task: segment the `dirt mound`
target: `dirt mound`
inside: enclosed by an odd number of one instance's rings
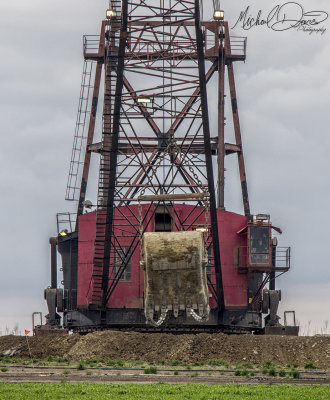
[[[19,336],[4,336],[0,337],[0,355],[4,355],[5,350],[15,350],[15,356],[22,358],[29,357],[29,350],[28,345],[30,348],[31,354],[33,358],[46,358],[50,355],[56,357],[65,357],[66,355],[74,345],[77,342],[82,338],[78,335],[64,335],[53,335],[34,337],[28,337],[28,343],[25,337]]]
[[[130,332],[104,331],[91,333],[85,336],[73,335],[56,335],[28,338],[33,358],[45,358],[50,355],[56,357],[67,357],[73,360],[92,358],[107,359],[140,360],[151,362],[157,362],[175,360],[191,363],[199,361],[206,361],[220,359],[233,363],[245,361],[256,364],[260,364],[269,360],[280,365],[297,363],[302,367],[307,361],[311,361],[317,366],[323,368],[330,368],[330,337],[321,335],[310,337],[263,336],[243,335],[205,334],[188,335],[184,334],[180,335],[168,334],[153,334]],[[28,357],[29,355],[25,337],[5,336],[0,338],[0,354],[9,349],[19,350],[16,357]]]

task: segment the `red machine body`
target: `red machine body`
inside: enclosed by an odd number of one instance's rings
[[[240,273],[238,268],[234,265],[235,249],[247,246],[247,231],[241,235],[240,231],[247,226],[247,218],[239,214],[218,210],[218,225],[222,227],[219,232],[222,266],[222,270],[224,297],[226,309],[234,310],[248,308],[248,283],[247,274]],[[92,301],[90,286],[93,266],[94,244],[96,226],[95,219],[95,211],[81,215],[79,220],[78,243],[78,270],[77,303],[78,307],[87,308]],[[130,272],[127,278],[127,271],[122,280],[118,283],[113,295],[109,300],[107,306],[111,308],[143,308],[144,275],[140,267],[140,249],[138,245],[131,257],[129,268]],[[204,217],[200,216],[201,210],[190,205],[175,205],[176,213],[188,224],[192,221],[203,226]],[[119,237],[124,227],[117,227],[117,235],[120,239],[118,244],[123,247],[131,245],[129,239],[125,236]],[[153,232],[156,224],[150,224],[146,231]],[[210,307],[216,307],[210,292]],[[128,222],[135,222],[136,217],[132,215],[128,218]],[[215,284],[215,275],[211,272],[210,277],[213,284]],[[129,230],[129,223],[125,227],[125,233]],[[125,207],[121,207],[121,213],[125,213]],[[138,207],[136,206],[136,215],[138,215]],[[154,213],[151,208],[150,214]],[[146,210],[148,206],[143,206]]]

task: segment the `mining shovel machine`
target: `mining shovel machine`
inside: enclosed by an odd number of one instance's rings
[[[58,214],[58,235],[50,239],[52,282],[45,295],[49,310],[46,323],[39,331],[56,331],[61,328],[81,332],[105,329],[176,332],[241,332],[298,334],[298,327],[281,325],[277,313],[281,292],[275,289],[276,277],[290,269],[290,248],[278,247],[277,236],[282,230],[272,225],[268,214],[251,215],[250,209],[234,76],[234,63],[246,59],[246,38],[231,36],[223,11],[215,6],[213,17],[205,22],[202,17],[202,2],[166,0],[111,1],[98,36],[85,36],[83,41],[84,65],[78,113],[66,197],[77,207],[74,215],[67,213]],[[237,156],[244,213],[240,214],[225,209],[225,158]],[[229,88],[229,99],[231,106],[233,143],[225,142],[225,88]],[[93,195],[88,178],[95,160],[99,161],[97,194]],[[57,286],[57,251],[61,255],[63,276],[62,287]]]

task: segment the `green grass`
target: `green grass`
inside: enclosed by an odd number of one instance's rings
[[[314,364],[313,362],[309,361],[310,362],[306,362],[304,366],[305,369],[317,369],[317,368]]]
[[[254,365],[252,363],[246,362],[241,362],[243,363],[238,363],[236,366],[237,368],[242,369],[254,369]]]
[[[300,377],[300,372],[295,370],[291,372],[292,377],[296,379],[299,379]],[[329,391],[329,395],[330,397],[330,393]]]
[[[269,369],[270,368],[275,366],[275,365],[274,363],[270,361],[266,361],[266,362],[262,364],[262,367]]]
[[[242,376],[249,377],[250,373],[247,369],[239,370],[241,369],[236,369],[234,375],[237,376]]]
[[[205,362],[203,361],[198,361],[200,362],[195,362],[194,361],[193,366],[197,366],[201,367],[205,365]]]
[[[125,366],[125,362],[122,360],[114,360],[110,359],[106,361],[106,365],[110,367],[123,367]]]
[[[261,371],[263,375],[264,374],[268,374],[269,369],[267,367],[263,367]]]
[[[210,360],[208,363],[209,365],[217,367],[221,367],[222,366],[228,368],[230,367],[230,364],[226,361],[219,359],[221,360]]]
[[[83,361],[80,361],[77,365],[77,369],[80,370],[85,370],[86,368],[86,367]]]
[[[170,366],[181,366],[182,364],[183,363],[178,360],[171,360],[169,363]]]
[[[282,368],[281,370],[280,368],[279,375],[281,377],[285,377],[286,375],[286,371]]]
[[[120,399],[149,400],[219,400],[234,400],[249,399],[262,400],[266,399],[277,400],[311,400],[315,399],[320,400],[325,400],[329,398],[329,386],[318,386],[262,385],[213,385],[191,384],[179,385],[157,384],[144,385],[130,384],[98,384],[80,383],[72,384],[68,383],[52,384],[48,384],[24,383],[20,384],[0,383],[0,398],[4,400],[30,400],[41,399],[45,400],[58,399],[64,400],[68,399],[73,400],[83,399],[90,400]]]
[[[241,374],[243,376],[244,376],[248,377],[249,375],[249,371],[246,369],[244,369]]]
[[[157,374],[157,372],[158,372],[156,367],[152,366],[145,368],[144,371],[145,374]]]
[[[66,363],[70,364],[70,360],[68,358],[64,357],[58,357],[53,361],[56,361],[58,363]]]

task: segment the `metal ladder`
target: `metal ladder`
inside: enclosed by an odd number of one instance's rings
[[[102,286],[105,241],[106,219],[106,209],[108,194],[108,188],[105,183],[108,182],[110,172],[111,140],[115,93],[117,78],[116,70],[118,58],[118,52],[121,18],[121,1],[112,1],[112,9],[116,10],[117,16],[110,21],[110,27],[107,31],[108,38],[107,53],[105,65],[105,80],[104,99],[103,114],[102,151],[100,163],[97,204],[96,221],[96,231],[94,253],[92,277],[92,293],[91,300],[92,304],[100,305],[104,294]],[[114,260],[114,246],[111,246],[110,260]]]
[[[89,106],[93,86],[91,77],[92,77],[94,62],[89,60],[85,60],[83,70],[77,116],[70,165],[67,183],[66,194],[65,199],[71,201],[78,200],[80,191],[81,175],[82,174],[84,151],[86,147],[87,133],[85,129],[88,115],[90,112]]]

